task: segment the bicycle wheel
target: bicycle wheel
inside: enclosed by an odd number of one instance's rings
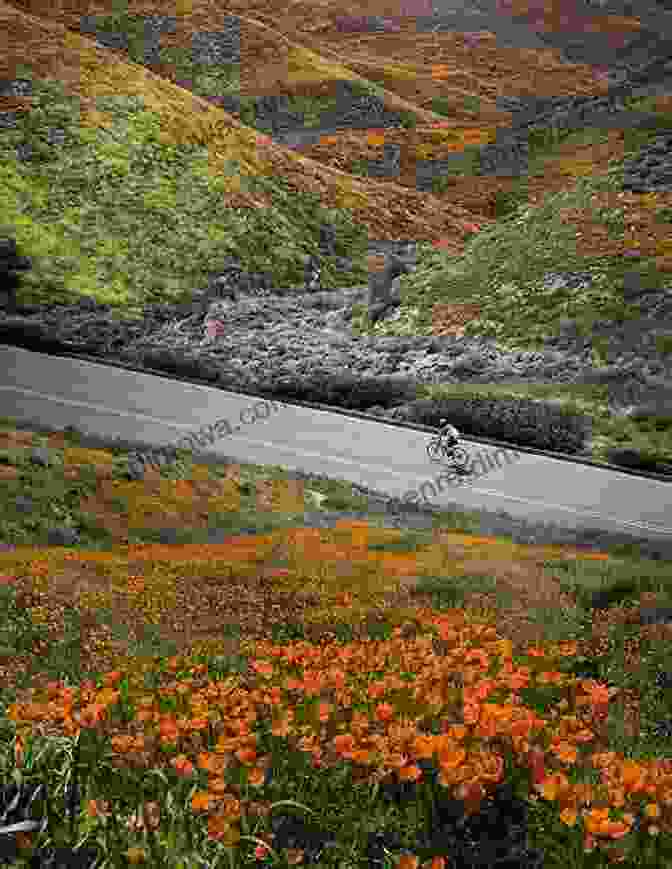
[[[427,454],[431,462],[439,461],[445,455],[445,448],[442,442],[438,439],[433,439],[427,446]]]
[[[434,440],[427,445],[427,454],[432,462],[444,460],[448,460],[450,464],[459,467],[467,467],[469,460],[469,456],[467,451],[460,447],[449,447],[445,445],[439,440]]]
[[[451,457],[455,465],[463,466],[463,467],[467,465],[469,461],[469,454],[465,449],[460,447],[455,447],[451,452]]]

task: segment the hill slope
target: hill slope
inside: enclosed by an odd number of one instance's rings
[[[513,114],[500,110],[501,98],[597,95],[608,90],[600,68],[566,62],[559,48],[527,48],[502,44],[495,19],[476,19],[474,32],[424,32],[422,21],[395,16],[389,7],[248,3],[222,8],[211,2],[131,4],[122,15],[112,4],[81,2],[57,5],[25,0],[0,6],[0,29],[8,36],[0,76],[32,81],[33,97],[17,89],[0,104],[4,111],[16,110],[16,127],[1,130],[2,182],[8,194],[0,203],[0,220],[35,264],[22,285],[21,302],[67,302],[85,295],[134,315],[147,303],[185,300],[233,253],[248,270],[270,274],[276,287],[302,283],[302,257],[317,250],[322,223],[336,228],[336,254],[353,259],[354,268],[344,272],[335,257],[324,258],[323,280],[331,287],[357,286],[366,280],[365,253],[369,239],[409,238],[421,242],[416,274],[403,278],[400,318],[374,327],[355,316],[353,330],[376,335],[443,335],[454,329],[454,315],[472,308],[466,334],[489,334],[517,349],[556,337],[569,314],[588,335],[599,318],[606,332],[593,347],[595,366],[621,364],[639,328],[633,363],[643,373],[643,354],[661,379],[669,368],[669,329],[659,307],[639,324],[637,309],[622,298],[625,273],[661,293],[669,270],[669,193],[623,194],[618,191],[623,160],[655,136],[655,130],[589,127],[530,137],[530,170],[522,177],[478,170],[479,149],[511,124]],[[301,113],[312,130],[356,106],[361,129],[344,129],[300,150],[287,148],[262,133],[261,99],[285,96],[289,118]],[[670,461],[669,424],[612,419],[613,408],[597,390],[588,402],[596,418],[596,451],[640,439],[651,460]],[[580,25],[612,34],[618,44],[643,44],[648,35],[631,17],[580,14],[568,5],[543,4],[542,35]],[[539,292],[537,281],[546,272],[570,267],[587,269],[598,278],[591,291]],[[415,189],[418,166],[455,161],[431,191]],[[363,177],[368,166],[378,162],[397,147],[399,164],[397,177]],[[669,126],[670,100],[664,94],[645,108]],[[578,396],[572,385],[541,384],[556,401]],[[611,341],[621,320],[630,328],[626,340]],[[383,15],[378,33],[367,33],[370,16]],[[624,256],[634,248],[640,255],[636,270]],[[447,395],[455,384],[441,384],[432,399]],[[510,395],[531,394],[536,384],[526,383]],[[534,20],[534,9],[516,7],[515,14]]]

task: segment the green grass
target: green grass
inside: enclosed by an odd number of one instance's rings
[[[71,302],[84,293],[112,306],[115,312],[137,317],[145,303],[185,300],[186,288],[203,286],[225,256],[236,255],[247,270],[273,275],[282,287],[300,284],[303,279],[303,256],[318,249],[320,224],[331,223],[337,231],[336,256],[350,256],[355,264],[353,272],[338,272],[332,258],[323,258],[325,280],[358,285],[367,277],[363,260],[368,242],[367,231],[355,226],[346,210],[323,208],[315,195],[297,193],[278,177],[244,176],[241,183],[259,191],[272,191],[272,209],[222,209],[219,202],[219,183],[206,173],[208,148],[193,144],[170,148],[158,141],[157,119],[143,109],[142,100],[126,97],[98,98],[96,107],[115,116],[114,131],[82,129],[76,99],[64,98],[60,84],[35,81],[31,113],[21,113],[15,129],[0,133],[0,180],[7,194],[0,203],[0,222],[33,259],[33,269],[24,275],[18,297],[23,303]],[[13,156],[19,142],[32,146],[31,160],[18,162]],[[60,128],[64,140],[58,148],[48,143],[48,130]]]

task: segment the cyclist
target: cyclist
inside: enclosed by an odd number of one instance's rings
[[[431,461],[435,461],[439,460],[438,454],[443,454],[444,457],[450,460],[455,472],[469,474],[470,472],[467,461],[468,455],[464,449],[458,447],[460,439],[460,432],[453,426],[449,424],[443,417],[440,421],[440,429],[438,439],[432,441],[428,444],[427,451]]]
[[[440,438],[445,444],[447,448],[452,449],[459,443],[460,437],[460,433],[455,427],[448,423],[446,419],[443,417],[440,421]]]
[[[439,437],[445,446],[446,450],[445,454],[446,458],[456,459],[455,449],[459,443],[460,437],[460,433],[455,427],[448,423],[443,417],[440,421],[440,433]],[[456,465],[456,470],[460,473],[468,474],[469,470],[467,465]]]

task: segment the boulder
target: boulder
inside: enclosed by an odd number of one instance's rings
[[[370,322],[375,323],[392,307],[398,306],[400,302],[400,294],[398,281],[395,288],[395,279],[412,271],[412,266],[396,253],[388,255],[373,255],[368,257],[369,275],[367,304]]]
[[[210,301],[221,299],[229,299],[235,302],[240,294],[269,292],[273,282],[271,276],[261,273],[253,273],[245,271],[240,264],[236,257],[225,257],[222,269],[210,275],[207,288],[198,289],[194,291],[195,300],[207,305]]]
[[[319,232],[319,246],[322,253],[327,256],[336,256],[336,251],[335,243],[336,239],[336,229],[330,224],[321,224]]]

